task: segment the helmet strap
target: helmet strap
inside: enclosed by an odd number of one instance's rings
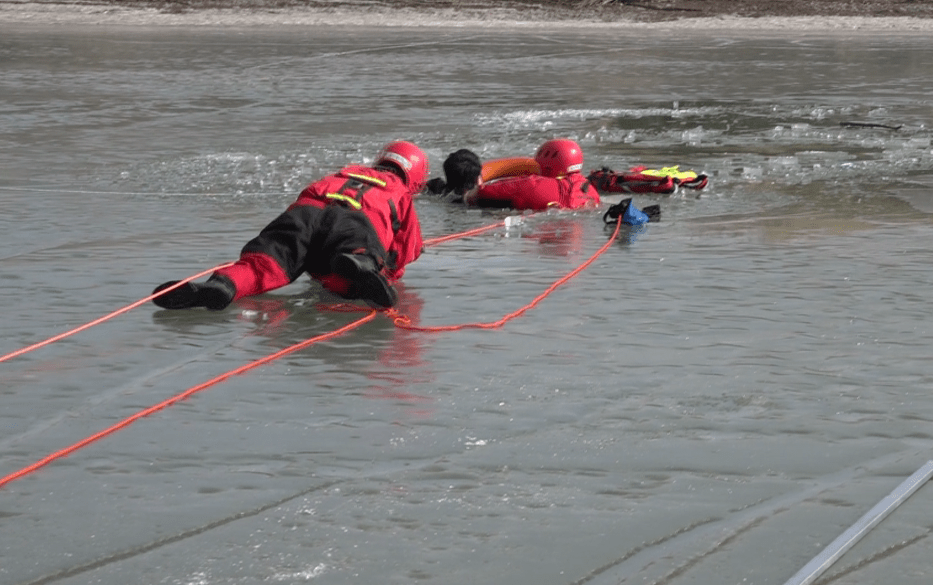
[[[396,164],[390,161],[382,161],[372,168],[383,171],[391,172],[400,178],[404,182],[406,182],[405,174],[401,168]]]

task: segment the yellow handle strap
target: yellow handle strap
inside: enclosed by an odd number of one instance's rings
[[[347,176],[362,182],[381,187],[384,187],[388,184],[383,180],[365,175],[350,173],[346,173],[346,177]]]
[[[347,204],[354,208],[354,209],[359,210],[362,208],[362,204],[351,197],[338,193],[326,193],[325,197],[332,200],[342,202]]]
[[[660,169],[645,169],[637,172],[644,175],[656,177],[666,177],[670,176],[678,180],[693,179],[697,178],[698,175],[692,171],[679,172],[679,166],[673,166],[669,167],[664,167]]]

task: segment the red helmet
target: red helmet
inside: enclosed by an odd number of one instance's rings
[[[556,177],[581,172],[583,165],[583,156],[582,149],[575,141],[568,139],[556,139],[548,141],[541,145],[536,154],[535,159],[540,166],[542,175],[549,177]]]
[[[406,183],[413,192],[418,192],[423,189],[429,173],[429,165],[427,157],[423,151],[413,143],[405,141],[395,141],[384,146],[376,157],[375,164],[386,163],[393,163],[402,170]]]

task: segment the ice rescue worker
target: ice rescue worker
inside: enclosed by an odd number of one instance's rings
[[[329,290],[345,298],[363,300],[380,307],[391,307],[397,303],[397,293],[392,284],[403,276],[406,265],[420,257],[424,243],[412,198],[422,190],[428,175],[428,160],[423,151],[412,142],[398,141],[387,144],[378,154],[373,166],[351,165],[308,185],[293,204],[243,247],[239,260],[231,266],[217,270],[203,283],[188,283],[154,298],[154,304],[167,309],[182,309],[194,307],[221,310],[237,299],[258,294],[287,285],[306,272]],[[153,295],[178,283],[171,280],[155,288]]]
[[[578,143],[569,139],[553,139],[542,144],[535,155],[541,174],[525,174],[485,183],[480,182],[477,188],[464,196],[464,200],[469,206],[540,210],[555,207],[571,209],[600,206],[600,199],[596,189],[581,172],[583,168],[583,153]]]

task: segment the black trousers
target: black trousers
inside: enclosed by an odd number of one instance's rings
[[[380,267],[386,264],[386,252],[372,224],[363,212],[334,204],[323,208],[307,205],[297,206],[286,211],[272,221],[253,239],[244,246],[241,253],[260,253],[272,257],[284,270],[292,282],[303,273],[326,274],[331,272],[331,261],[337,254],[361,251],[372,258]]]

